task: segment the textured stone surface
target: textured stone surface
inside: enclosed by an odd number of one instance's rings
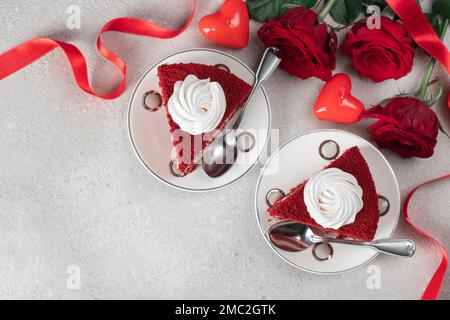
[[[369,299],[389,298],[418,299],[440,260],[438,247],[417,234],[402,219],[396,232],[395,237],[411,237],[418,245],[417,255],[410,260],[381,256],[373,261],[381,270],[381,290],[367,289],[367,267],[339,276],[317,276],[294,269],[279,259],[267,246],[258,229],[255,219],[253,199],[258,173],[257,169],[233,186],[219,193],[189,194],[171,189],[149,176],[135,157],[127,137],[126,112],[131,90],[143,72],[155,61],[178,50],[194,47],[216,47],[202,38],[195,26],[199,17],[216,9],[221,1],[202,1],[195,22],[184,35],[172,40],[160,40],[116,34],[104,36],[107,46],[124,58],[129,68],[129,87],[123,96],[114,101],[101,101],[82,92],[76,86],[64,55],[58,50],[0,83],[0,129],[0,270],[0,298],[222,298],[271,299],[332,298]],[[36,2],[7,0],[0,3],[0,53],[30,38],[46,35],[73,42],[85,53],[96,88],[106,90],[120,79],[117,72],[100,58],[94,47],[98,29],[110,19],[121,15],[150,19],[169,27],[181,25],[190,9],[181,1],[134,0],[80,1],[61,0]],[[317,79],[301,81],[279,71],[266,87],[272,103],[274,128],[281,128],[281,142],[305,130],[334,127],[357,133],[366,138],[365,123],[349,126],[332,125],[314,120],[310,109],[322,82]],[[412,219],[450,246],[449,182],[428,187],[417,195],[411,206]],[[387,151],[383,151],[395,169],[403,196],[417,183],[450,172],[450,141],[440,134],[435,157],[427,160],[404,160]],[[370,105],[398,93],[398,89],[414,91],[428,59],[418,52],[413,73],[404,79],[376,84],[366,81],[354,73],[349,59],[339,56],[338,71],[349,72],[354,80],[354,93]],[[259,24],[251,22],[252,37],[249,47],[242,50],[221,49],[240,58],[254,68],[263,49],[254,34]],[[81,6],[82,30],[67,30],[67,8],[73,4]],[[81,290],[70,290],[67,286],[67,267],[79,266],[81,273]],[[442,102],[435,107],[448,130],[450,113]],[[450,279],[443,286],[442,298],[450,298]],[[445,78],[446,88],[450,87],[449,79],[440,66],[436,72]]]

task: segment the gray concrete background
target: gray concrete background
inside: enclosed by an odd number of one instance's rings
[[[0,83],[1,130],[0,149],[0,298],[76,299],[81,298],[155,298],[332,299],[378,299],[385,298],[418,299],[440,260],[438,247],[415,232],[402,220],[394,236],[412,238],[418,245],[417,256],[408,260],[382,256],[371,262],[381,269],[381,290],[367,289],[367,267],[339,276],[318,276],[296,270],[279,259],[265,243],[255,222],[253,199],[259,168],[225,191],[206,194],[191,194],[171,189],[151,177],[136,159],[128,140],[126,126],[127,104],[132,90],[138,79],[152,63],[173,52],[192,47],[208,47],[221,49],[256,67],[262,48],[255,34],[259,24],[251,22],[251,44],[243,50],[220,48],[203,39],[195,27],[200,17],[215,10],[221,1],[203,0],[194,23],[185,34],[173,40],[161,40],[109,33],[104,37],[106,45],[128,62],[129,77],[128,88],[124,95],[115,101],[102,101],[84,93],[75,85],[65,57],[59,49]],[[37,36],[50,36],[76,44],[87,57],[95,88],[105,90],[117,83],[119,76],[114,68],[100,58],[94,47],[97,32],[108,20],[120,16],[132,16],[152,20],[168,27],[180,26],[190,10],[185,1],[129,0],[78,1],[70,0],[19,1],[5,0],[0,2],[0,52]],[[278,71],[266,87],[272,103],[273,127],[281,129],[281,142],[303,131],[321,128],[341,128],[368,138],[365,128],[367,122],[349,126],[342,126],[319,122],[311,114],[311,107],[322,84],[318,79],[302,81]],[[450,247],[449,181],[428,187],[417,195],[411,206],[411,215],[414,221]],[[435,156],[426,160],[405,160],[387,151],[383,151],[395,169],[403,196],[419,182],[448,173],[450,168],[450,141],[440,134]],[[337,71],[349,72],[354,80],[354,94],[370,105],[398,93],[399,89],[415,91],[428,59],[418,49],[413,73],[400,80],[374,84],[355,74],[348,58],[339,55]],[[82,30],[67,30],[67,8],[73,4],[81,7]],[[67,286],[68,266],[79,266],[81,273],[81,290],[70,290]],[[435,107],[446,128],[450,129],[450,113],[442,102]],[[447,277],[441,298],[450,299],[450,281]],[[441,66],[436,72],[443,76],[448,89],[450,80]],[[445,42],[450,46],[450,35]]]

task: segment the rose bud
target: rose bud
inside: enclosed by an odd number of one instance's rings
[[[382,148],[387,148],[392,150],[404,158],[410,158],[414,157],[427,158],[432,156],[436,145],[439,128],[439,122],[437,117],[433,110],[426,104],[420,100],[412,97],[400,97],[392,99],[384,108],[380,104],[364,113],[363,118],[371,118],[378,119],[369,129],[372,139]]]
[[[258,33],[259,37],[266,47],[273,46],[280,50],[278,55],[282,60],[281,67],[293,75],[305,79],[311,77],[317,77],[323,80],[327,80],[331,78],[336,62],[335,54],[337,46],[337,38],[334,30],[323,23],[319,23],[317,15],[314,11],[304,7],[295,7],[276,19],[272,19],[261,27]]]
[[[362,75],[376,82],[380,82],[389,79],[398,79],[403,77],[410,73],[412,69],[414,54],[413,40],[403,24],[386,17],[381,17],[381,29],[369,29],[365,21],[361,21],[355,24],[347,34],[344,44],[339,48],[345,54],[353,58],[353,64],[356,70]]]

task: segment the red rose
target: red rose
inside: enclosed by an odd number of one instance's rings
[[[430,107],[421,101],[415,98],[405,97],[399,97],[391,100],[385,107],[377,106],[369,110],[364,114],[363,118],[374,118],[379,120],[369,128],[372,138],[382,148],[388,148],[405,158],[417,157],[424,158],[432,157],[437,142],[437,138],[439,127],[439,123],[436,115]]]
[[[376,82],[380,82],[389,79],[399,79],[411,72],[414,58],[414,52],[413,41],[410,35],[402,23],[390,19],[386,17],[381,17],[381,29],[369,29],[364,21],[357,22],[347,34],[345,42],[340,49],[347,55],[353,58],[353,63],[356,70],[364,76]]]
[[[270,20],[260,28],[258,35],[266,47],[272,46],[277,47],[280,51],[278,55],[282,60],[281,67],[293,75],[305,79],[311,77],[317,77],[324,80],[328,80],[331,76],[336,64],[336,59],[335,55],[337,44],[337,38],[334,30],[330,28],[329,33],[327,25],[319,23],[316,12],[304,7],[297,7],[288,11],[279,18]]]

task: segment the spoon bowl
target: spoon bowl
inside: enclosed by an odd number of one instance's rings
[[[272,226],[269,231],[269,238],[271,242],[281,249],[285,251],[292,252],[299,252],[305,250],[311,246],[311,243],[307,242],[304,235],[308,228],[304,225],[299,223],[284,222],[280,222]]]

